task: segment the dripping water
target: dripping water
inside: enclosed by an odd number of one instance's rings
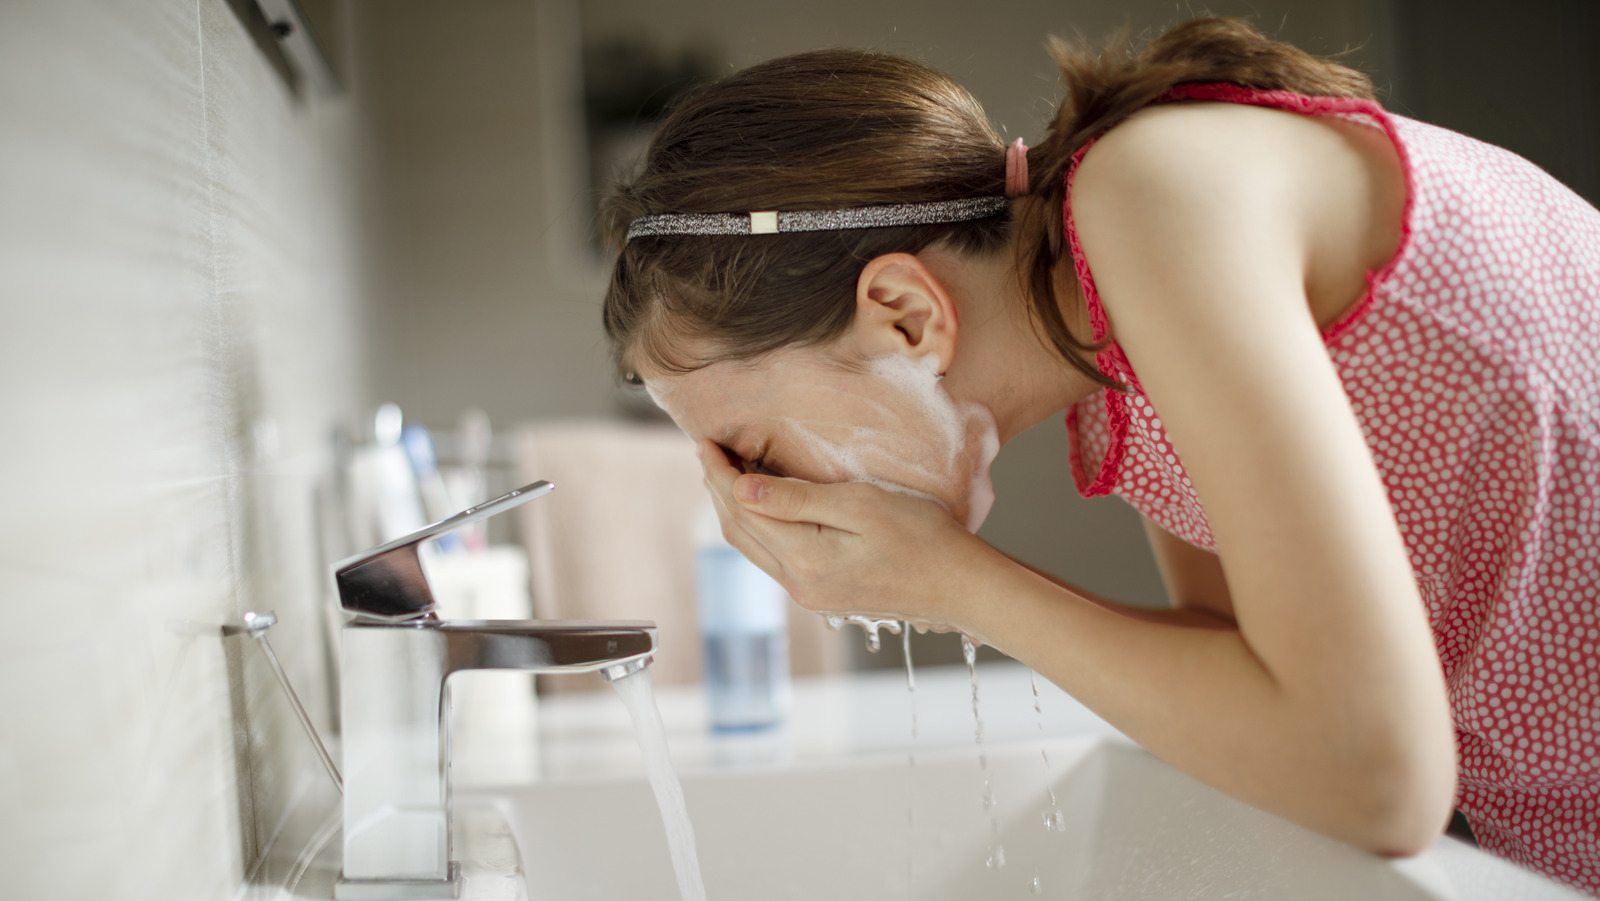
[[[876,654],[881,648],[880,630],[885,630],[892,634],[903,634],[902,623],[898,620],[877,618],[860,615],[826,615],[826,622],[829,628],[836,631],[846,624],[859,625],[865,632],[867,649]]]
[[[964,633],[961,637],[963,654],[969,673],[972,690],[971,695],[974,720],[974,733],[984,785],[982,801],[984,810],[988,812],[990,828],[990,849],[986,866],[992,869],[1004,868],[1005,863],[1005,848],[998,842],[999,826],[996,797],[994,793],[993,780],[984,745],[984,726],[979,705],[979,683],[975,665],[976,661],[976,644]]]
[[[916,835],[915,830],[915,809],[916,793],[915,770],[916,760],[915,749],[918,738],[918,727],[916,697],[916,686],[911,647],[911,622],[901,622],[902,648],[906,674],[910,713],[910,728],[911,744],[907,754],[907,896],[914,896]]]
[[[1045,771],[1049,803],[1049,807],[1043,814],[1043,823],[1046,831],[1063,832],[1066,828],[1064,815],[1060,809],[1053,782],[1052,771],[1047,749],[1044,742],[1045,734],[1037,673],[1030,669],[1030,680],[1037,725],[1041,741],[1040,751]]]

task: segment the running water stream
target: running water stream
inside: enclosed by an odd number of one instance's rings
[[[662,720],[654,698],[649,668],[644,669],[611,682],[622,700],[632,721],[649,781],[659,808],[682,901],[706,901],[706,893],[698,859],[692,823],[689,819],[681,784],[671,763]]]
[[[979,682],[976,670],[976,644],[964,633],[961,637],[964,660],[968,668],[972,691],[972,707],[974,719],[974,733],[984,785],[982,802],[984,810],[988,813],[990,828],[990,849],[986,865],[993,870],[1005,867],[1005,848],[999,842],[999,822],[993,784],[993,776],[988,765],[988,760],[984,744],[984,727],[979,705]]]

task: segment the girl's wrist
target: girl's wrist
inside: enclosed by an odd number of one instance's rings
[[[993,627],[992,618],[999,610],[999,598],[1003,596],[1010,570],[1021,570],[1020,566],[975,535],[964,534],[964,546],[961,551],[944,555],[936,575],[941,589],[935,594],[939,599],[934,608],[928,611],[930,620],[951,631],[958,631],[978,641],[986,643],[985,635]]]

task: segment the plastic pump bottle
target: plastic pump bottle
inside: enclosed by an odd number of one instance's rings
[[[783,588],[724,540],[714,509],[708,501],[696,523],[698,617],[704,642],[704,667],[712,728],[717,731],[745,731],[775,727],[785,718],[789,702],[790,679],[786,625],[787,597]]]

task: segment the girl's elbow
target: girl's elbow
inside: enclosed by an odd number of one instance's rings
[[[1362,780],[1364,790],[1355,794],[1360,800],[1355,819],[1358,834],[1355,843],[1373,853],[1387,857],[1411,856],[1426,850],[1442,832],[1449,819],[1455,799],[1456,777],[1453,757],[1442,765],[1439,760],[1422,760],[1412,754],[1410,759],[1369,769]]]

